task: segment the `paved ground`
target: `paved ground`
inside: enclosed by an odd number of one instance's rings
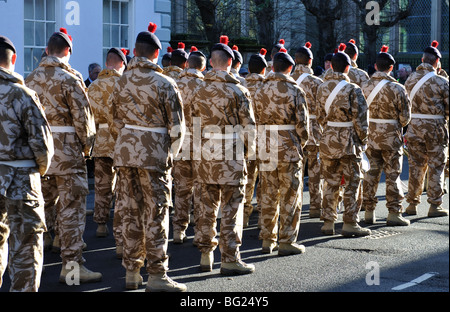
[[[407,216],[411,223],[410,227],[389,227],[385,224],[387,213],[384,194],[385,188],[383,179],[378,190],[377,224],[368,226],[361,220],[360,225],[369,227],[374,233],[370,237],[346,239],[339,235],[331,236],[323,236],[320,231],[322,221],[308,218],[309,200],[308,188],[305,188],[299,242],[306,246],[306,253],[302,255],[283,257],[277,256],[276,252],[269,255],[264,255],[260,253],[261,243],[258,239],[257,214],[252,215],[249,228],[245,229],[242,248],[242,258],[247,262],[255,264],[256,272],[250,275],[234,277],[225,277],[219,274],[220,256],[218,248],[215,253],[215,263],[213,272],[207,273],[199,272],[200,252],[192,245],[193,229],[188,227],[188,241],[182,245],[175,245],[169,240],[170,266],[169,274],[174,280],[187,284],[189,294],[173,296],[174,301],[169,303],[175,306],[182,306],[188,295],[190,299],[197,298],[210,298],[216,300],[215,307],[225,307],[227,294],[240,297],[245,296],[257,296],[262,306],[261,297],[269,296],[270,306],[281,304],[285,298],[279,293],[290,294],[287,299],[294,300],[297,294],[303,292],[321,293],[352,292],[410,292],[449,293],[449,217],[426,218],[428,206],[424,192],[417,216]],[[92,216],[88,216],[84,238],[88,246],[84,254],[87,268],[104,273],[102,282],[75,286],[68,286],[58,282],[58,276],[61,269],[61,260],[58,254],[45,252],[45,270],[42,276],[40,292],[125,292],[124,285],[125,272],[119,259],[115,258],[115,244],[111,234],[106,238],[95,238],[96,225],[92,220]],[[406,185],[408,174],[408,166],[405,158],[402,180]],[[91,192],[88,199],[88,209],[93,209],[94,194]],[[8,277],[5,273],[5,283],[0,292],[8,291]],[[445,194],[444,206],[449,207],[449,197]],[[336,228],[339,233],[343,223],[338,223]],[[142,273],[145,282],[147,278],[144,267]],[[136,292],[144,292],[145,284]],[[320,301],[321,295],[315,297]],[[363,219],[364,213],[359,215]],[[235,298],[235,304],[239,303]]]

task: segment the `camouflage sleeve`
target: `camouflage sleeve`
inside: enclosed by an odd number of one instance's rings
[[[181,95],[178,89],[175,85],[171,84],[170,85],[167,90],[165,102],[166,103],[165,107],[167,119],[167,127],[170,134],[172,143],[171,146],[173,155],[177,156],[181,149],[182,145],[186,132],[186,127],[182,100]]]
[[[36,94],[31,97],[23,97],[19,100],[23,103],[19,103],[23,109],[21,118],[24,128],[28,135],[28,143],[35,156],[36,163],[38,164],[41,176],[44,176],[50,166],[52,158],[54,154],[53,137],[43,109],[40,103],[38,96]]]
[[[239,113],[239,119],[241,125],[244,129],[248,139],[246,141],[243,134],[241,134],[241,140],[243,140],[245,148],[245,157],[253,157],[256,152],[256,122],[253,107],[254,106],[251,100],[251,96],[248,90],[245,90],[243,94],[240,98]]]
[[[117,139],[119,134],[119,130],[123,128],[125,125],[121,118],[120,119],[117,115],[117,109],[118,101],[117,101],[120,88],[115,88],[114,92],[110,95],[109,100],[111,104],[111,106],[109,110],[107,119],[108,123],[108,127],[110,131],[111,135],[115,142]]]
[[[444,100],[444,106],[445,118],[448,123],[449,119],[449,81],[450,80],[446,79],[442,91],[443,92],[442,96]]]
[[[350,95],[352,116],[354,128],[357,136],[362,145],[366,145],[368,142],[368,106],[365,98],[362,91],[360,87],[355,87],[353,91],[352,91]]]
[[[73,121],[76,133],[83,147],[83,151],[87,157],[89,155],[94,143],[96,132],[95,122],[91,107],[85,90],[80,81],[76,80],[70,86],[65,94]]]
[[[300,88],[296,89],[295,101],[296,111],[296,131],[300,139],[301,144],[303,149],[306,145],[309,138],[309,115],[307,106],[306,97],[305,93]]]
[[[398,88],[398,92],[396,94],[396,98],[397,96],[396,102],[398,106],[397,109],[400,113],[399,117],[399,121],[402,128],[406,126],[410,123],[411,117],[411,103],[408,95],[405,88],[399,84]]]

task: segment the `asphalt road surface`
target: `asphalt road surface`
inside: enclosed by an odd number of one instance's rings
[[[243,243],[241,253],[243,260],[256,266],[256,272],[250,275],[229,277],[220,275],[220,253],[218,247],[215,252],[215,264],[212,272],[204,273],[199,271],[200,252],[192,245],[193,227],[188,228],[188,239],[183,245],[173,245],[170,232],[169,248],[170,258],[168,275],[176,281],[187,284],[188,294],[173,296],[170,304],[175,306],[204,307],[211,303],[211,307],[273,307],[283,301],[286,294],[291,301],[300,293],[372,292],[405,293],[449,293],[449,217],[430,218],[426,217],[429,206],[424,192],[417,216],[407,216],[412,225],[405,227],[390,227],[386,225],[387,210],[385,206],[384,174],[378,190],[377,223],[369,226],[364,223],[364,212],[360,213],[360,225],[371,228],[373,235],[361,238],[343,238],[340,234],[342,226],[342,217],[340,213],[335,236],[323,236],[320,230],[322,221],[308,218],[309,194],[305,186],[301,223],[298,242],[306,246],[306,253],[299,255],[279,257],[276,252],[268,255],[261,254],[261,242],[258,238],[257,213],[253,213],[250,220],[250,226],[244,230]],[[87,268],[104,274],[101,282],[69,286],[58,282],[61,265],[60,255],[49,251],[45,252],[44,267],[41,283],[40,292],[125,292],[125,271],[115,253],[115,245],[112,233],[112,220],[108,225],[111,233],[105,238],[95,237],[96,226],[90,214],[87,219],[84,239],[88,246],[84,254]],[[408,165],[405,157],[402,179],[407,192]],[[9,273],[5,273],[3,286],[0,292],[7,292],[9,288]],[[146,270],[142,268],[144,285],[134,292],[144,292],[147,279]],[[88,209],[93,210],[94,196],[92,191],[88,198]],[[449,197],[447,193],[444,197],[444,207],[449,207]],[[200,301],[200,298],[209,298],[215,302]]]

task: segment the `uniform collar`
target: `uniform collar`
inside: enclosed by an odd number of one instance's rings
[[[110,77],[117,76],[115,77],[119,77],[121,76],[119,72],[118,71],[114,69],[110,69],[106,68],[101,71],[98,76],[98,79]]]
[[[336,80],[340,81],[341,80],[345,80],[348,82],[350,82],[350,80],[348,77],[348,75],[340,72],[335,72],[332,70],[328,71],[327,70],[326,76],[325,74],[324,80]]]
[[[396,82],[396,80],[390,75],[384,72],[376,71],[371,77],[372,79],[379,80],[390,80],[388,81]]]
[[[241,82],[231,74],[223,70],[219,70],[213,69],[206,73],[204,80],[218,81],[223,82],[238,84]]]
[[[248,74],[245,79],[248,81],[263,81],[265,77],[263,75],[255,73],[250,73],[252,74]]]
[[[151,69],[158,72],[162,73],[164,71],[158,65],[150,61],[148,58],[144,57],[138,57],[134,56],[130,61],[127,68],[129,70],[136,68],[146,68]]]
[[[300,64],[296,66],[294,73],[304,74],[303,73],[313,74],[313,70],[308,66],[301,64]]]
[[[199,70],[192,68],[187,68],[183,70],[180,76],[180,78],[183,77],[194,77],[202,79],[204,78],[204,75]]]
[[[430,72],[434,71],[435,73],[436,71],[436,69],[430,64],[426,63],[422,63],[417,67],[416,71],[417,69],[417,71],[422,70]]]
[[[2,79],[10,81],[14,83],[18,83],[22,85],[24,85],[24,81],[23,77],[19,74],[6,69],[2,67],[0,67],[0,79]]]
[[[294,84],[296,84],[295,80],[289,76],[281,73],[275,72],[270,72],[265,79],[265,81],[283,81],[288,82]]]

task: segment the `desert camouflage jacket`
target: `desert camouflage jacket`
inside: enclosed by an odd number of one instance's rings
[[[194,157],[193,168],[199,182],[207,184],[236,185],[243,185],[247,183],[247,170],[245,160],[245,153],[249,148],[254,148],[256,137],[255,120],[249,92],[234,76],[225,71],[212,69],[205,75],[204,80],[196,89],[188,105],[192,105],[192,112],[194,127],[198,129],[198,133],[194,133],[194,144],[193,151]],[[252,134],[253,140],[244,140],[246,130]]]
[[[411,116],[411,106],[408,95],[404,87],[400,84],[391,76],[383,72],[376,71],[372,76],[370,80],[362,84],[362,89],[366,98],[369,99],[370,94],[379,83],[384,80],[388,81],[373,99],[369,107],[369,147],[380,150],[399,150],[403,143],[402,128],[409,124]],[[379,122],[383,120],[397,121],[397,123],[387,122]]]
[[[103,69],[100,73],[95,81],[88,87],[88,94],[92,110],[95,118],[96,128],[97,129],[96,138],[92,154],[93,157],[108,157],[112,158],[115,142],[108,128],[108,118],[110,118],[111,104],[109,101],[110,96],[113,92],[116,84],[118,80],[121,76],[119,72],[113,69]]]
[[[176,159],[192,160],[192,118],[192,103],[190,103],[190,99],[198,85],[203,81],[204,75],[200,71],[196,69],[186,68],[180,75],[179,79],[177,82],[178,88],[181,94],[185,119],[186,129],[186,134],[183,143],[182,150]]]
[[[42,199],[40,177],[46,173],[49,167],[54,153],[53,138],[43,109],[36,92],[26,87],[21,76],[0,67],[0,162],[5,162],[23,160],[34,160],[37,165],[33,168],[15,167],[0,163],[0,195],[15,200],[37,200]]]
[[[433,119],[415,118],[412,115],[411,123],[406,134],[407,141],[418,139],[433,142],[438,145],[448,146],[449,133],[448,129],[449,113],[449,80],[440,75],[436,75],[425,82],[415,95],[411,100],[412,109],[411,110],[412,114],[416,114],[437,115],[444,116],[444,119]],[[414,87],[422,77],[431,72],[436,72],[431,64],[423,63],[417,67],[416,71],[410,75],[405,83],[405,87],[409,94],[410,94]]]
[[[303,65],[297,65],[297,66],[291,76],[296,81],[300,78],[302,74],[310,74],[305,78],[304,78],[300,85],[299,85],[306,94],[306,99],[310,116],[310,130],[309,139],[307,145],[312,145],[319,146],[322,133],[322,128],[319,124],[317,120],[317,105],[316,96],[318,87],[323,83],[322,79],[315,77],[312,70],[310,67]]]
[[[337,95],[327,114],[325,107],[326,101],[336,86],[343,80],[350,82],[348,76],[342,73],[330,71],[325,76],[323,84],[319,86],[317,94],[318,112],[318,120],[324,129],[320,144],[320,149],[321,157],[325,157],[331,159],[338,159],[344,156],[353,155],[360,158],[363,147],[368,141],[368,107],[362,91],[356,84],[348,83]],[[327,122],[350,122],[354,125],[350,127],[341,127],[329,126]]]
[[[112,120],[108,120],[110,130],[116,142],[113,157],[115,166],[135,167],[166,174],[173,164],[173,157],[178,154],[186,131],[181,95],[174,80],[162,74],[162,69],[145,57],[135,57],[129,62],[127,70],[118,81],[110,100],[112,104],[111,109]]]
[[[183,70],[183,69],[179,67],[174,65],[171,65],[164,68],[163,69],[163,74],[169,77],[170,77],[176,81],[178,80]]]
[[[254,99],[256,116],[256,120],[258,125],[258,149],[260,153],[263,147],[269,149],[271,145],[267,146],[261,145],[263,138],[260,132],[262,126],[276,125],[281,126],[293,125],[293,130],[286,130],[282,129],[278,130],[278,161],[283,162],[297,162],[303,160],[303,148],[306,144],[309,138],[309,117],[306,100],[306,95],[291,77],[280,73],[272,72],[265,78],[263,86],[256,92]],[[266,142],[270,141],[271,134],[266,131]]]
[[[368,81],[369,79],[369,75],[364,70],[360,69],[356,63],[357,62],[352,61],[352,64],[349,71],[348,76],[351,82],[356,84],[361,87],[362,83]]]
[[[82,79],[75,75],[70,66],[56,57],[50,56],[43,58],[39,66],[27,77],[26,82],[27,86],[36,91],[43,106],[49,123],[53,127],[74,127],[75,132],[57,132],[52,129],[54,141],[55,153],[49,170],[47,175],[62,175],[86,172],[85,154],[88,157],[94,143],[96,131],[94,118]]]
[[[252,74],[247,75],[245,79],[245,83],[243,85],[249,90],[251,97],[253,104],[254,102],[254,97],[256,92],[263,84],[264,78],[266,78],[262,75],[254,73],[250,73]],[[254,109],[254,104],[253,107]]]

